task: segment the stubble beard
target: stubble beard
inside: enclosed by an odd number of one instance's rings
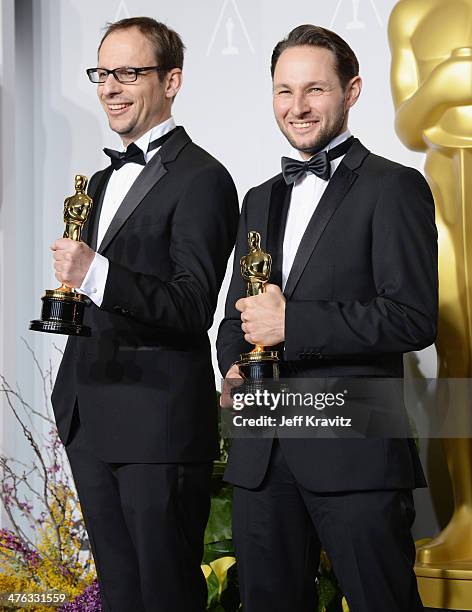
[[[303,147],[299,146],[293,137],[284,130],[282,131],[292,147],[300,152],[313,156],[324,148],[337,136],[342,132],[343,127],[346,114],[344,110],[344,102],[339,112],[337,112],[333,123],[324,127],[321,127],[318,133],[310,143]]]

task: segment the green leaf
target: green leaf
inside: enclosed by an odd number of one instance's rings
[[[204,540],[205,544],[232,539],[231,522],[232,490],[230,487],[224,486],[217,495],[212,497],[210,513]]]
[[[211,574],[208,576],[207,581],[208,596],[207,603],[207,609],[213,610],[212,606],[219,603],[219,583],[218,579],[216,575],[212,570]]]
[[[337,591],[336,587],[330,579],[324,576],[320,576],[317,581],[318,595],[319,602],[318,605],[318,611],[321,612],[326,609],[332,601],[336,597]]]
[[[221,557],[234,556],[234,550],[232,540],[225,540],[218,542],[214,542],[204,545],[204,552],[203,563],[208,564],[217,559]]]

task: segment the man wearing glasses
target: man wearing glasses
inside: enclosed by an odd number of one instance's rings
[[[170,106],[181,86],[184,46],[178,34],[155,20],[143,17],[122,20],[108,26],[98,49],[98,67],[87,69],[112,130],[121,136],[124,151],[105,150],[112,163],[91,178],[89,192],[95,204],[80,243],[61,237],[52,246],[57,279],[89,297],[85,323],[93,329],[91,338],[69,338],[52,397],[60,437],[66,446],[96,564],[104,610],[113,612],[172,611],[201,612],[206,608],[206,585],[200,568],[204,532],[209,510],[209,491],[212,461],[217,451],[217,425],[214,381],[207,330],[211,325],[218,294],[235,237],[238,213],[237,194],[231,177],[219,162],[193,143],[183,128],[175,125]]]

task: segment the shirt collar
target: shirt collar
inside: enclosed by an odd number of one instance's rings
[[[169,132],[176,127],[175,121],[172,116],[163,122],[152,128],[135,141],[135,145],[139,147],[144,153],[146,155],[149,144],[154,140],[160,137]],[[127,148],[123,147],[122,149],[123,151]]]

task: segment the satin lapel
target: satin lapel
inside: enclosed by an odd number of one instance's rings
[[[292,184],[289,188],[283,179],[282,177],[272,185],[270,200],[270,205],[267,218],[267,232],[266,249],[272,258],[272,268],[270,282],[281,287],[282,283],[283,245],[283,240],[288,210],[290,202],[290,196],[292,189]]]
[[[270,241],[269,213],[271,205],[273,189],[273,185],[267,199],[262,202],[256,207],[254,207],[254,215],[251,215],[252,219],[253,220],[248,222],[247,232],[256,231],[260,233],[261,237],[261,249],[270,253],[269,249]]]
[[[90,184],[90,188],[88,191],[88,195],[92,198],[93,202],[91,213],[83,229],[81,236],[81,240],[86,243],[95,250],[98,230],[98,222],[105,192],[107,184],[112,172],[112,167],[110,166],[102,171],[101,175],[96,182],[97,186],[95,187]]]
[[[329,183],[312,216],[303,236],[296,254],[285,288],[284,293],[287,299],[290,298],[317,244],[332,216],[348,192],[358,175],[351,170],[348,166],[341,162]]]
[[[122,226],[148,193],[167,172],[161,160],[160,152],[157,152],[143,169],[127,193],[112,220],[107,230],[99,247],[98,251],[101,255],[106,249]]]

